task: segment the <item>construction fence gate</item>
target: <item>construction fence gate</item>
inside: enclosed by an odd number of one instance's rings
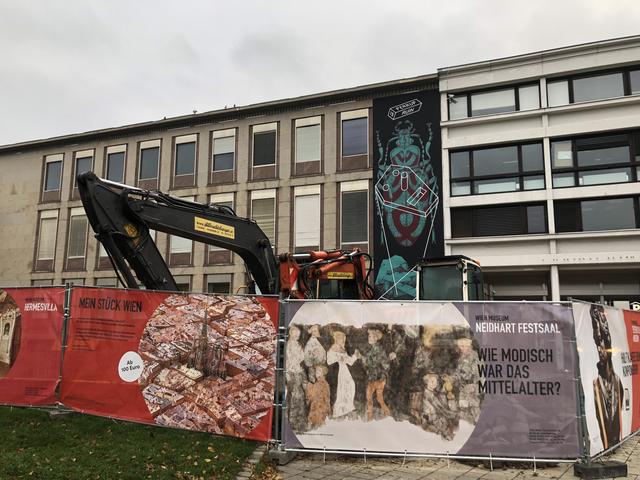
[[[65,408],[99,416],[271,442],[277,450],[352,454],[501,459],[556,462],[592,459],[607,452],[640,430],[640,313],[581,302],[458,302],[278,300],[276,296],[245,296],[66,286],[0,288],[0,404]]]

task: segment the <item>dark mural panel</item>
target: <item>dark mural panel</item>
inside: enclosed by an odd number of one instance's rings
[[[439,95],[436,89],[374,100],[373,110],[374,142],[374,195],[375,201],[373,250],[376,261],[375,270],[375,286],[379,297],[390,299],[415,299],[415,265],[421,259],[443,256],[444,246],[441,195],[441,155]]]

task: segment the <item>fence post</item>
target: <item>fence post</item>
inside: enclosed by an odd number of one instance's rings
[[[71,312],[71,293],[73,288],[71,283],[66,283],[64,287],[65,291],[63,307],[63,318],[61,336],[61,356],[58,383],[58,391],[62,381],[62,371],[67,345],[67,338],[68,324],[70,320]]]

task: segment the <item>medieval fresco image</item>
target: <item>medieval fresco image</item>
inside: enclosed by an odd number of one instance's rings
[[[0,289],[0,378],[6,376],[16,360],[20,347],[21,317],[20,310],[12,297],[4,290]]]
[[[464,325],[415,326],[367,323],[360,327],[330,323],[325,325],[289,325],[286,350],[287,408],[288,422],[295,434],[312,434],[330,422],[354,422],[365,423],[381,421],[404,422],[436,435],[443,441],[453,440],[463,422],[472,427],[478,420],[482,398],[478,393],[479,370],[478,346],[469,327]]]
[[[139,346],[139,352],[144,361],[144,369],[139,382],[145,402],[156,423],[162,425],[244,437],[254,429],[271,411],[273,401],[275,377],[275,329],[271,318],[257,299],[248,297],[192,294],[176,294],[169,296],[159,305],[146,325]]]

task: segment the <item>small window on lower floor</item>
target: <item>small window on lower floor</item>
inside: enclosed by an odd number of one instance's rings
[[[189,275],[174,275],[174,282],[175,280],[177,286],[180,291],[187,292],[191,290],[191,276]]]
[[[95,281],[95,286],[102,287],[116,287],[118,286],[118,282],[117,278],[113,277],[107,277],[103,278],[96,278]]]
[[[206,283],[207,293],[228,294],[232,292],[232,274],[211,274],[206,276]]]
[[[65,284],[69,284],[77,286],[82,286],[85,284],[85,280],[82,278],[71,278],[67,279],[64,279],[63,282]]]
[[[51,279],[35,279],[31,281],[31,285],[36,287],[41,286],[49,286],[53,285],[53,280]]]

